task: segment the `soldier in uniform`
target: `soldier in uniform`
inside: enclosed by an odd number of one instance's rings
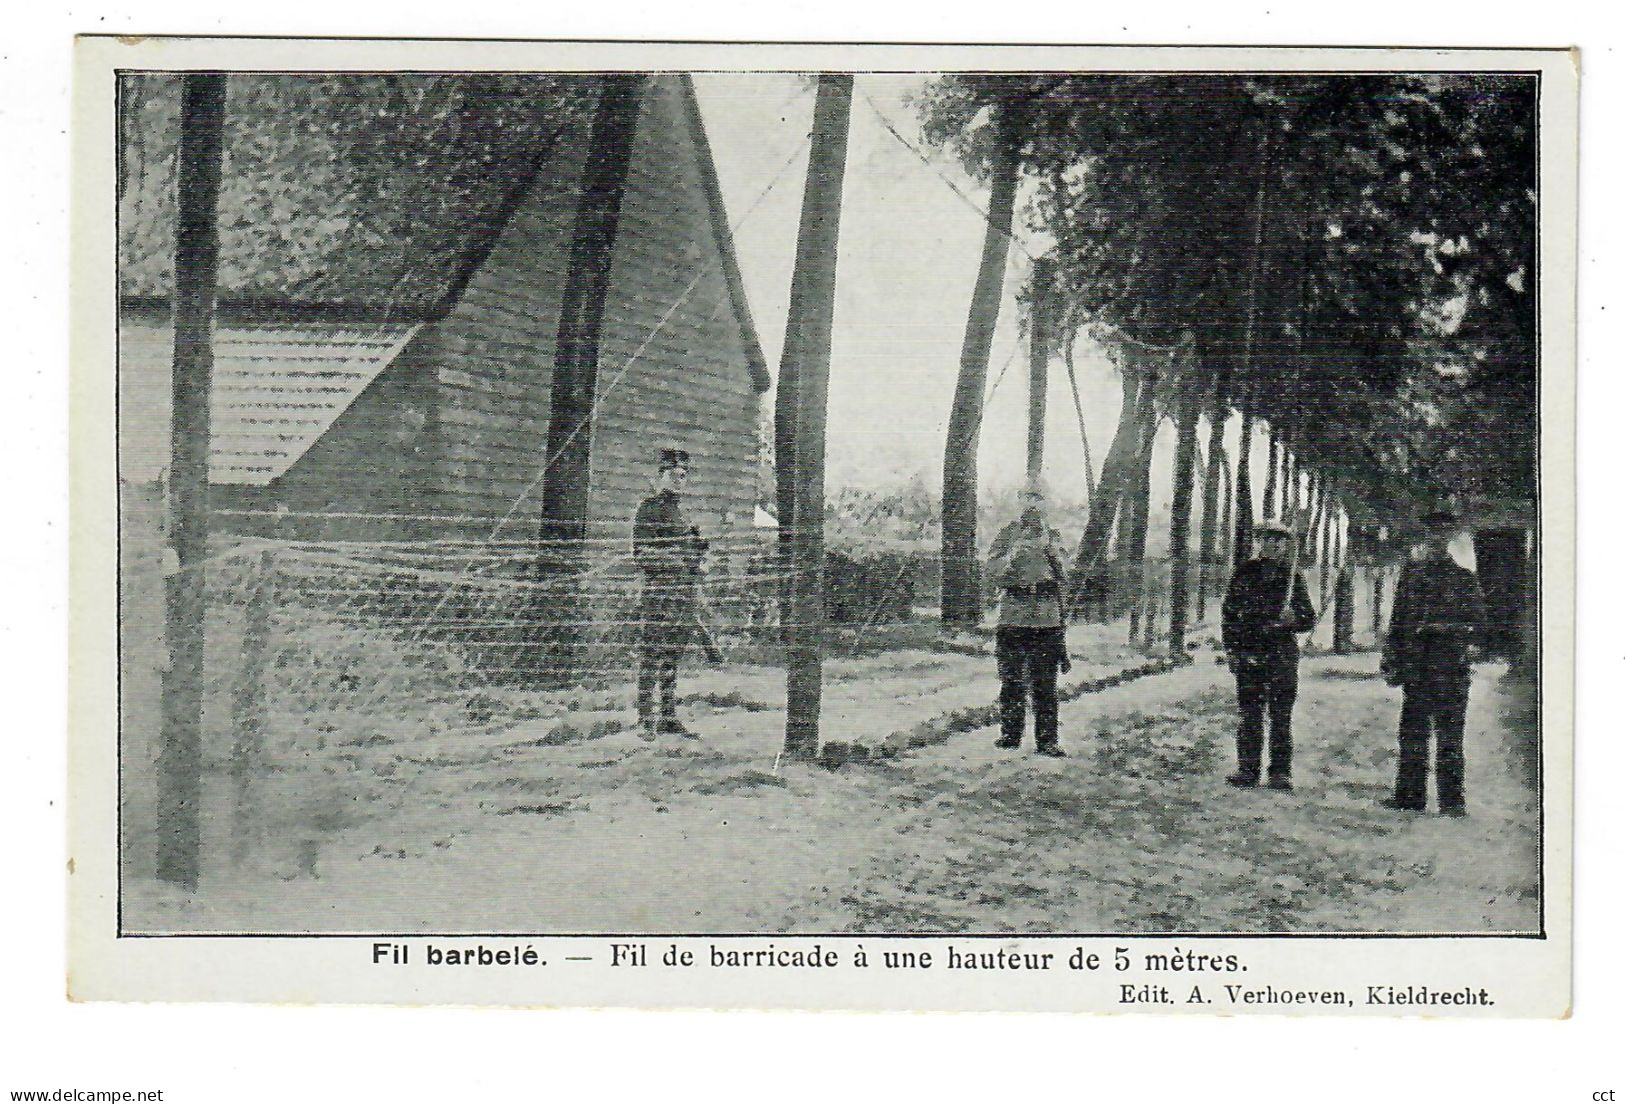
[[[1455,515],[1441,510],[1421,518],[1427,532],[1418,556],[1404,568],[1397,587],[1380,668],[1389,684],[1404,688],[1399,730],[1399,758],[1394,795],[1382,802],[1390,809],[1421,812],[1426,808],[1430,735],[1434,743],[1434,766],[1439,813],[1449,816],[1465,816],[1463,734],[1471,677],[1469,646],[1483,633],[1485,613],[1477,577],[1451,559],[1447,547],[1460,528]]]
[[[707,543],[685,517],[680,504],[689,476],[689,455],[684,449],[664,448],[659,451],[656,493],[641,503],[633,524],[633,557],[642,574],[641,621],[637,693],[637,708],[643,737],[652,740],[657,733],[695,737],[676,716],[676,676],[680,659],[697,632],[698,583]],[[654,693],[657,682],[660,694],[659,717],[654,714]]]
[[[1237,787],[1257,786],[1261,778],[1264,714],[1269,713],[1269,751],[1268,784],[1272,789],[1291,790],[1292,746],[1291,718],[1298,686],[1299,645],[1295,634],[1312,630],[1317,616],[1304,579],[1292,563],[1292,531],[1280,523],[1265,521],[1255,527],[1255,555],[1236,569],[1223,601],[1221,629],[1229,669],[1235,675],[1241,716],[1237,738],[1238,770],[1226,780]]]
[[[1025,704],[1029,691],[1034,705],[1036,753],[1052,757],[1066,757],[1058,742],[1057,671],[1070,668],[1065,646],[1062,598],[1065,576],[1058,533],[1044,524],[1044,492],[1035,484],[1023,491],[1021,517],[1003,528],[992,541],[988,571],[1001,588],[996,643],[996,659],[1000,685],[1001,734],[994,746],[1007,749],[1020,747],[1025,725]]]

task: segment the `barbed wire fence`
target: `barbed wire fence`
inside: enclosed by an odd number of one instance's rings
[[[644,580],[631,555],[631,518],[592,521],[581,549],[584,572],[549,579],[535,570],[545,551],[522,507],[547,474],[551,457],[501,517],[321,514],[305,519],[284,512],[218,511],[224,525],[203,565],[207,585],[204,744],[212,801],[233,812],[210,820],[213,852],[239,865],[267,861],[290,874],[314,874],[316,840],[414,800],[410,765],[433,765],[448,747],[493,737],[532,717],[552,721],[543,739],[563,743],[629,729],[643,599],[662,585]],[[920,627],[931,629],[939,573],[934,542],[923,539],[885,551],[836,547],[826,556],[826,642],[837,652],[885,646],[891,629],[906,646],[921,647]],[[713,532],[703,573],[691,583],[701,617],[729,668],[776,665],[782,569],[778,529]],[[162,640],[162,556],[157,524],[134,498],[123,520],[128,544],[121,619],[126,634],[122,665],[137,696],[165,662],[161,649],[143,649],[142,641]],[[1138,648],[1149,655],[1166,639],[1170,571],[1168,561],[1153,557],[1138,563],[1110,559],[1111,593],[1104,620],[1127,621],[1129,594],[1142,602]],[[433,526],[447,536],[404,541],[245,536],[243,531],[341,519]],[[587,642],[585,658],[562,670],[554,625],[537,613],[562,604],[567,593],[589,595],[578,628]],[[1356,570],[1358,623],[1381,632],[1383,573]],[[696,273],[636,351],[606,376],[594,406],[623,378],[699,283],[705,268]],[[798,146],[733,225],[737,231],[800,155]],[[1327,612],[1310,639],[1330,649],[1333,619]],[[140,759],[158,745],[125,727]],[[1216,637],[1217,598],[1209,602],[1206,637]],[[1017,354],[1013,350],[991,383],[990,400]],[[1319,565],[1305,565],[1312,593],[1320,592]],[[133,775],[125,799],[141,802],[141,782]],[[958,645],[988,655],[990,642]],[[150,817],[130,816],[128,825],[151,824]],[[142,531],[155,534],[151,548],[142,547]]]

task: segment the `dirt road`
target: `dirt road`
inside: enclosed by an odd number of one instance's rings
[[[720,708],[695,720],[705,739],[648,744],[626,731],[560,744],[540,718],[512,724],[473,742],[458,733],[354,752],[352,765],[391,812],[350,822],[332,817],[326,834],[237,868],[215,867],[193,899],[147,881],[126,885],[126,922],[131,931],[193,930],[590,933],[651,931],[724,932],[1518,932],[1539,927],[1533,711],[1496,666],[1477,669],[1467,736],[1469,819],[1391,813],[1377,805],[1392,783],[1398,696],[1375,677],[1373,656],[1306,659],[1297,714],[1297,792],[1235,791],[1222,781],[1233,764],[1233,684],[1206,653],[1188,667],[1084,696],[1062,707],[1064,761],[993,749],[993,729],[972,730],[898,758],[849,764],[838,771],[776,760],[783,715],[773,706]],[[824,738],[872,737],[884,683],[874,684],[869,707],[837,687]],[[944,681],[953,700],[991,700],[991,672]],[[870,672],[907,682],[918,672]]]

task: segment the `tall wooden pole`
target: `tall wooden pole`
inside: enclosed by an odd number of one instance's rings
[[[645,78],[635,73],[604,76],[590,131],[561,303],[549,397],[550,403],[541,504],[542,574],[563,584],[558,590],[537,591],[537,600],[545,604],[537,623],[543,635],[530,655],[548,658],[552,666],[545,674],[552,680],[572,680],[582,667],[586,614],[576,577],[584,568],[593,440],[593,412],[596,400],[602,326],[619,223]]]
[[[1050,355],[1051,281],[1051,262],[1045,257],[1035,262],[1031,278],[1031,307],[1029,323],[1029,412],[1026,474],[1029,481],[1037,481],[1042,473],[1045,439],[1046,404],[1048,385],[1047,367]]]
[[[217,210],[221,176],[226,80],[223,74],[193,73],[183,78],[180,139],[176,188],[176,246],[174,262],[171,462],[169,475],[168,532],[175,570],[166,578],[166,641],[170,658],[162,681],[162,733],[157,765],[157,877],[193,891],[197,887],[200,867],[201,729],[204,650],[205,584],[203,562],[207,555],[212,351],[218,256]]]
[[[808,759],[818,752],[821,702],[824,611],[823,531],[825,434],[840,213],[853,78],[845,74],[823,74],[819,78],[792,289],[793,310],[787,321],[787,333],[797,333],[795,374],[798,381],[794,438],[794,512],[789,600],[784,634],[787,708],[785,754]]]
[[[641,103],[642,75],[615,74],[604,77],[590,132],[564,285],[550,388],[550,406],[546,451],[550,466],[542,485],[543,535],[555,555],[570,559],[578,557],[585,537],[592,447],[592,412],[596,397],[602,325],[620,216]]]

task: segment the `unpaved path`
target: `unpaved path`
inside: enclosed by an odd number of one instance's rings
[[[1233,684],[1205,652],[1192,666],[1084,696],[1061,709],[1066,761],[994,750],[992,729],[978,729],[896,759],[851,764],[839,771],[777,761],[781,711],[730,709],[702,719],[704,741],[647,743],[624,731],[582,743],[550,744],[540,721],[509,726],[472,747],[425,744],[374,763],[395,812],[337,829],[320,840],[315,878],[289,858],[219,874],[192,900],[144,883],[126,898],[131,930],[574,932],[1004,932],[1528,931],[1536,927],[1536,811],[1531,764],[1532,720],[1493,666],[1478,669],[1468,724],[1468,791],[1473,815],[1463,822],[1387,812],[1376,804],[1391,783],[1398,695],[1375,678],[1373,656],[1307,659],[1298,709],[1297,792],[1235,791],[1222,782],[1232,758]],[[902,688],[918,671],[865,672],[869,704],[836,679],[824,736],[872,738],[902,715]],[[990,671],[942,689],[953,702],[991,700]],[[889,678],[900,687],[893,698],[875,688]]]

